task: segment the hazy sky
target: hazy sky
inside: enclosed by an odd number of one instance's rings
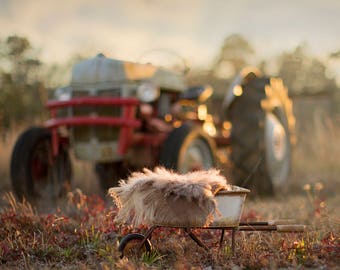
[[[146,51],[157,48],[165,48],[175,51],[184,57],[193,65],[201,65],[210,64],[226,36],[236,33],[244,35],[251,43],[259,56],[268,58],[273,57],[282,50],[291,50],[303,41],[307,42],[310,52],[322,57],[340,49],[340,0],[287,0],[283,1],[267,0],[114,0],[0,0],[0,39],[15,34],[27,36],[34,47],[41,49],[41,56],[44,61],[63,62],[76,52],[94,54],[98,52],[102,52],[111,57],[135,61]]]

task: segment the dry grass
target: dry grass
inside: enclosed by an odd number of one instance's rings
[[[18,129],[19,130],[13,131],[11,131],[4,134],[1,134],[0,141],[0,190],[9,190],[10,188],[9,171],[10,161],[10,157],[12,152],[13,146],[14,145],[17,138],[17,135],[22,131]]]
[[[244,213],[243,219],[262,220],[279,217],[296,217],[298,221],[308,224],[307,232],[301,233],[239,232],[236,236],[236,251],[233,255],[230,248],[230,233],[225,236],[226,241],[222,249],[218,249],[219,232],[215,230],[196,230],[196,234],[210,247],[208,252],[195,244],[178,229],[168,228],[160,228],[153,233],[152,242],[154,251],[141,257],[119,259],[118,244],[121,236],[131,232],[145,232],[146,227],[133,228],[119,225],[114,222],[116,211],[113,205],[106,206],[102,199],[94,195],[88,196],[77,190],[69,194],[67,202],[59,207],[57,211],[49,214],[37,213],[29,204],[17,202],[12,195],[7,193],[3,198],[6,204],[0,212],[0,261],[4,267],[26,269],[48,269],[53,268],[80,269],[147,269],[151,267],[156,269],[267,269],[288,268],[292,269],[313,268],[336,269],[339,263],[340,233],[340,221],[334,212],[330,211],[331,202],[320,199],[320,185],[306,191],[304,196],[292,196],[286,201],[248,201]]]
[[[339,178],[340,172],[340,161],[339,157],[340,149],[340,117],[334,119],[326,118],[321,121],[316,119],[313,124],[312,122],[309,129],[300,129],[298,135],[298,142],[294,149],[293,160],[293,167],[290,184],[290,191],[294,193],[301,193],[301,186],[308,184],[314,184],[320,182],[324,185],[323,195],[329,197],[333,197],[337,195],[337,191],[340,190],[340,182]]]
[[[340,189],[340,163],[338,155],[340,151],[340,121],[332,118],[325,121],[316,121],[311,130],[299,129],[298,140],[293,159],[293,168],[289,194],[271,199],[247,200],[244,211],[244,218],[265,220],[281,218],[295,218],[298,222],[309,225],[307,231],[301,234],[255,233],[237,233],[236,256],[232,255],[230,249],[230,237],[226,237],[225,247],[220,252],[216,246],[220,236],[215,232],[201,231],[200,235],[211,247],[210,251],[206,252],[177,230],[171,229],[160,229],[153,234],[152,242],[156,249],[156,253],[133,259],[120,259],[117,247],[120,237],[133,230],[132,228],[118,225],[113,222],[116,211],[112,204],[105,204],[99,197],[86,195],[96,193],[98,188],[92,169],[92,165],[78,162],[75,163],[75,181],[74,188],[80,187],[84,193],[78,190],[73,192],[66,203],[50,214],[38,213],[26,203],[20,203],[7,193],[3,199],[0,214],[0,264],[7,268],[46,269],[54,268],[81,269],[97,268],[102,269],[146,269],[151,267],[155,269],[272,269],[280,268],[289,269],[317,268],[336,269],[340,263],[340,198],[337,193]],[[0,187],[4,196],[4,191],[10,191],[8,167],[10,154],[18,132],[12,132],[0,143]],[[136,231],[145,231],[145,228],[140,228]]]
[[[16,141],[21,133],[27,128],[23,126],[11,131],[9,131],[1,137],[0,146],[0,191],[4,192],[11,190],[10,176],[10,158]],[[98,184],[96,180],[96,176],[93,170],[93,164],[76,160],[71,152],[70,154],[71,156],[74,173],[73,189],[80,188],[87,194],[98,194],[100,191]]]

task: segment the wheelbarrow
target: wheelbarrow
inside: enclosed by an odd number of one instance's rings
[[[232,190],[225,190],[219,191],[216,195],[217,206],[220,213],[215,215],[212,223],[207,226],[203,226],[196,224],[173,224],[162,224],[162,222],[156,222],[149,227],[145,234],[135,233],[128,234],[121,239],[119,246],[121,257],[135,255],[145,252],[150,252],[152,249],[151,238],[154,231],[159,228],[177,228],[182,230],[199,246],[209,251],[209,248],[199,236],[195,232],[196,229],[211,230],[219,230],[220,232],[219,248],[223,247],[225,231],[231,231],[231,248],[233,255],[235,251],[235,241],[236,232],[244,231],[251,232],[259,231],[266,232],[274,232],[288,233],[303,232],[305,229],[305,225],[296,224],[294,220],[290,219],[286,219],[266,221],[240,222],[240,219],[242,212],[245,199],[250,190],[232,185]]]

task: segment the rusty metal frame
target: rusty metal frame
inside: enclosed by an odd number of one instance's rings
[[[284,219],[280,225],[280,222],[275,222],[264,221],[244,222],[240,222],[238,226],[228,227],[219,226],[215,227],[192,227],[174,226],[154,225],[149,228],[145,234],[143,239],[138,248],[141,249],[147,240],[147,239],[151,239],[152,234],[155,229],[163,227],[164,228],[176,228],[183,229],[192,240],[199,246],[203,248],[207,251],[210,249],[204,243],[191,229],[202,229],[217,230],[221,230],[221,234],[219,244],[220,250],[223,244],[225,232],[226,230],[231,231],[231,246],[232,254],[236,253],[235,252],[236,232],[240,231],[255,232],[271,232],[275,231],[278,232],[293,233],[304,232],[305,226],[303,225],[293,224],[290,219],[289,221]],[[286,229],[282,229],[282,226],[286,226]]]

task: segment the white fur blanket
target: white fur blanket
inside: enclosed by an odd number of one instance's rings
[[[145,169],[141,172],[132,173],[130,177],[125,181],[120,181],[119,187],[110,188],[108,192],[113,198],[119,209],[116,221],[122,223],[131,223],[134,227],[141,224],[154,225],[183,226],[208,226],[213,220],[213,216],[217,213],[216,202],[214,195],[221,189],[230,189],[225,178],[220,174],[218,170],[213,169],[205,171],[198,171],[185,174],[178,174],[162,168],[158,167],[152,171]]]

